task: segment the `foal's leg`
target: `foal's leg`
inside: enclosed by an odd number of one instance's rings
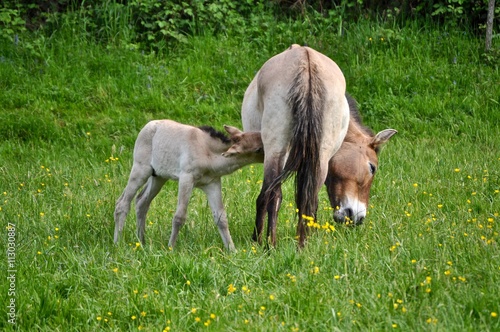
[[[236,250],[230,234],[228,226],[227,214],[226,214],[222,200],[221,185],[220,179],[200,188],[205,192],[207,197],[210,207],[212,211],[213,217],[223,241],[224,245],[228,250],[232,251]]]
[[[130,209],[130,204],[140,187],[144,185],[149,177],[152,175],[152,168],[148,165],[142,165],[138,163],[134,162],[129,178],[127,185],[121,195],[118,199],[116,203],[114,214],[115,226],[114,238],[114,242],[117,243],[120,235],[123,229],[125,220]]]
[[[156,196],[159,192],[165,183],[166,179],[161,178],[154,176],[156,177],[150,177],[148,182],[146,186],[142,191],[136,198],[136,207],[137,229],[137,235],[142,244],[146,243],[145,242],[145,226],[146,216],[152,201]]]
[[[179,179],[178,197],[178,201],[176,211],[174,217],[172,221],[172,231],[168,246],[173,248],[175,245],[179,231],[185,222],[187,212],[187,208],[194,186],[194,181],[191,176],[181,176]]]

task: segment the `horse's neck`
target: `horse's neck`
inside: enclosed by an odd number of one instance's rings
[[[344,139],[344,141],[354,143],[360,142],[364,140],[370,139],[370,136],[365,133],[359,125],[359,124],[352,120],[349,123],[348,130]]]

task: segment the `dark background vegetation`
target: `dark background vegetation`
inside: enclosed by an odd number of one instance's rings
[[[129,43],[142,48],[162,48],[171,40],[185,41],[186,35],[198,34],[207,31],[215,33],[250,33],[257,29],[266,29],[270,18],[283,21],[298,20],[314,20],[324,24],[338,24],[341,28],[342,22],[354,22],[367,19],[390,19],[402,26],[409,20],[432,21],[440,25],[452,28],[465,27],[477,34],[484,34],[488,8],[488,0],[423,0],[339,0],[335,1],[315,0],[175,0],[171,1],[143,0],[124,1],[120,0],[90,1],[74,0],[4,0],[0,8],[0,38],[14,41],[24,31],[42,31],[46,35],[61,27],[62,24],[78,20],[84,24],[80,28],[97,41]]]

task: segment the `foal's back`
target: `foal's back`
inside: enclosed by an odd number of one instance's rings
[[[182,173],[196,173],[208,163],[213,154],[220,154],[227,149],[228,144],[219,139],[214,139],[205,131],[199,128],[183,124],[170,120],[155,120],[148,123],[141,131],[136,142],[134,153],[134,159],[139,162],[144,162],[144,158],[149,162],[154,171],[154,175],[164,178],[178,180]],[[150,158],[146,158],[148,154]]]

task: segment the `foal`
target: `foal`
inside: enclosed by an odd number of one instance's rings
[[[145,224],[146,216],[151,202],[168,180],[178,181],[178,199],[177,208],[172,223],[172,232],[169,242],[169,247],[174,247],[179,231],[185,221],[188,203],[194,187],[202,189],[206,195],[216,223],[225,247],[232,251],[235,247],[229,232],[226,213],[222,202],[221,183],[221,176],[229,174],[246,165],[253,163],[262,163],[264,158],[263,146],[260,133],[256,132],[243,132],[236,128],[224,125],[225,130],[230,134],[230,138],[210,127],[194,127],[182,124],[169,120],[156,120],[148,123],[139,133],[134,148],[134,161],[127,185],[122,194],[117,201],[114,214],[115,224],[114,242],[117,243],[123,228],[126,217],[130,209],[130,204],[139,189],[147,182],[145,186],[136,199],[137,234],[141,242],[144,243]]]

